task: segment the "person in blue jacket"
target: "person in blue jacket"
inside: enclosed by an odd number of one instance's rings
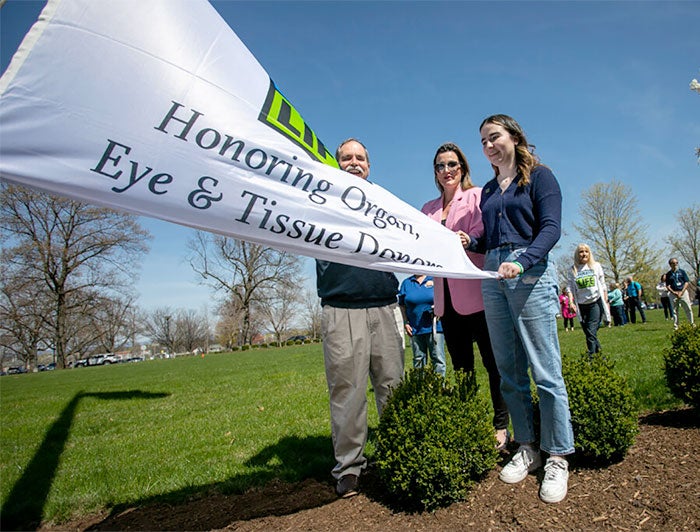
[[[441,322],[435,318],[433,310],[434,300],[434,277],[421,274],[408,277],[401,284],[398,296],[398,303],[403,315],[405,332],[410,336],[413,355],[413,368],[426,367],[430,359],[434,371],[445,377],[446,372],[444,343],[444,336]]]

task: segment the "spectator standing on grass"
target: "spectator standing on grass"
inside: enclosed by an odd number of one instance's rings
[[[486,320],[480,280],[446,279],[439,278],[435,287],[435,312],[441,319],[448,349],[454,369],[469,373],[475,370],[474,340],[477,343],[483,364],[488,374],[490,395],[494,413],[493,422],[497,448],[504,451],[507,446],[509,418],[507,407],[501,391],[501,379],[495,360]],[[433,161],[433,179],[440,196],[426,203],[422,208],[422,212],[456,233],[465,246],[467,234],[483,234],[483,226],[479,204],[482,190],[472,183],[469,165],[461,149],[455,143],[445,143],[436,150]],[[483,267],[484,255],[468,251],[469,259],[478,267]]]
[[[669,260],[670,269],[666,274],[666,283],[674,309],[674,329],[678,328],[680,308],[682,306],[690,325],[694,324],[694,322],[691,305],[690,293],[690,283],[687,274],[684,270],[679,268],[679,262],[677,258],[673,257]]]
[[[577,305],[579,316],[585,336],[588,355],[600,352],[601,346],[596,334],[602,321],[610,323],[610,317],[607,305],[608,296],[602,267],[594,258],[590,248],[587,244],[579,244],[574,253],[573,265],[569,272],[568,285]]]
[[[404,328],[410,339],[413,356],[413,368],[419,368],[426,367],[430,361],[435,372],[444,377],[446,372],[444,344],[444,336],[441,321],[436,319],[433,312],[434,298],[434,277],[421,274],[408,277],[401,284],[398,296],[398,303],[403,315]]]
[[[512,421],[515,439],[520,445],[511,460],[500,472],[499,478],[506,483],[519,483],[543,464],[540,449],[548,454],[539,493],[542,500],[551,504],[566,498],[569,477],[567,456],[575,452],[567,389],[562,374],[561,355],[557,331],[558,298],[557,269],[550,252],[560,237],[562,200],[559,184],[550,169],[540,164],[519,124],[508,115],[493,115],[484,120],[479,128],[483,152],[494,170],[495,177],[483,187],[480,205],[484,228],[484,236],[468,235],[465,240],[470,249],[486,249],[484,269],[498,272],[500,278],[482,280],[482,289],[488,327],[502,383],[501,387]],[[540,424],[539,439],[536,434],[530,384],[533,377],[539,397]]]
[[[563,286],[559,297],[561,313],[564,321],[564,331],[574,330],[574,319],[577,315],[576,306],[571,292],[568,286]]]
[[[398,281],[395,274],[318,260],[316,264],[318,294],[322,305],[322,328],[324,361],[330,401],[332,440],[336,463],[331,475],[337,480],[336,493],[341,497],[349,497],[358,494],[360,475],[366,467],[364,451],[368,433],[367,412],[367,386],[369,377],[374,390],[377,409],[380,417],[391,390],[402,380],[404,369],[404,336],[396,316],[399,312],[397,303]],[[336,157],[341,169],[361,179],[368,179],[370,165],[368,153],[364,145],[355,139],[348,139],[337,148]]]
[[[626,280],[627,282],[627,287],[626,291],[628,299],[627,299],[629,314],[629,319],[632,324],[636,324],[636,314],[635,310],[638,310],[643,323],[646,323],[646,318],[644,310],[641,303],[641,299],[643,295],[643,289],[640,283],[633,280],[633,276],[629,275]]]
[[[662,274],[659,282],[656,287],[664,313],[665,320],[674,319],[674,310],[670,300],[669,293],[668,289],[666,285],[666,274]]]
[[[620,289],[622,294],[623,300],[623,308],[625,317],[624,324],[630,323],[629,304],[629,298],[627,294],[627,288],[628,284],[626,279],[623,279],[621,285]]]
[[[622,326],[626,324],[626,318],[622,293],[617,283],[611,282],[609,286],[608,295],[608,301],[612,318],[615,326]]]

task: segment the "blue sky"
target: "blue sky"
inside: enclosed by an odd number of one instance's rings
[[[350,135],[360,138],[370,148],[371,179],[416,207],[437,196],[431,168],[435,148],[447,140],[460,144],[470,162],[474,182],[482,186],[493,174],[480,149],[478,126],[487,115],[501,112],[514,116],[522,125],[541,158],[559,178],[564,198],[563,236],[554,254],[570,256],[577,242],[587,240],[574,230],[581,192],[595,183],[619,180],[633,189],[653,247],[663,250],[665,237],[673,230],[676,212],[698,201],[700,168],[693,152],[700,143],[700,95],[688,89],[691,79],[700,77],[700,5],[694,1],[672,2],[528,2],[249,2],[217,1],[211,2],[325,144],[331,148]],[[200,284],[186,261],[186,242],[192,230],[144,217],[143,223],[154,235],[150,254],[145,259],[137,285],[143,308],[165,306],[214,310],[211,290]],[[3,72],[22,38],[44,5],[43,1],[9,0],[0,11],[0,64]],[[306,286],[313,287],[313,270],[308,260]]]

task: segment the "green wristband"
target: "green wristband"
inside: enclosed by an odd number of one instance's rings
[[[524,267],[523,269],[522,263],[521,265],[518,261],[514,261],[512,262],[518,266],[520,271],[519,273],[522,274],[524,271]]]

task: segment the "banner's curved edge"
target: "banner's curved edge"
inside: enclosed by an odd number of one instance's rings
[[[420,270],[423,273],[443,278],[472,279],[499,279],[498,272],[478,269],[474,265],[475,271],[446,271],[440,268],[428,266],[419,266],[415,264],[410,264],[388,261],[376,261],[362,266],[371,269],[377,269],[383,271],[392,271],[398,273],[412,274]]]
[[[26,34],[17,50],[13,56],[8,67],[0,79],[0,96],[2,96],[10,84],[48,25],[53,18],[57,10],[59,5],[63,0],[49,0],[41,12],[37,20]]]

